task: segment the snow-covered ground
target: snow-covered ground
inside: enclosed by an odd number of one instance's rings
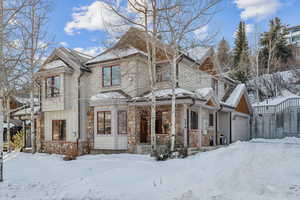
[[[14,157],[5,161],[5,182],[0,183],[0,200],[13,199],[22,200],[27,199],[34,200],[39,199],[48,200],[52,199],[93,200],[166,200],[170,199],[175,200],[273,200],[300,199],[300,139],[289,138],[281,140],[256,140],[249,142],[238,142],[232,145],[213,151],[202,153],[183,159],[177,159],[160,162],[155,161],[148,156],[142,155],[121,154],[117,155],[93,155],[83,156],[74,161],[63,161],[61,156],[57,155],[16,153]]]

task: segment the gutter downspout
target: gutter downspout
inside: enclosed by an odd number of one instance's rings
[[[78,86],[78,103],[77,101],[78,105],[78,132],[76,141],[77,149],[77,153],[79,156],[82,152],[81,153],[81,148],[79,146],[79,141],[81,138],[81,115],[80,117],[81,111],[80,107],[81,93],[80,89],[81,83],[80,79],[83,75],[83,72],[81,71],[80,70],[80,74],[77,80]]]
[[[218,130],[218,116],[219,110],[220,112],[223,108],[223,106],[224,105],[220,104],[220,108],[217,110],[215,118],[216,123],[214,124],[216,124],[215,131],[216,143],[216,147],[218,143],[218,136],[217,138]]]

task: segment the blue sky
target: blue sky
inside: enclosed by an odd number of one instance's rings
[[[267,29],[268,21],[275,16],[281,17],[283,23],[288,24],[292,26],[296,25],[300,25],[300,0],[224,0],[217,6],[219,11],[214,17],[210,24],[201,31],[202,34],[209,34],[217,31],[218,33],[214,43],[217,43],[222,36],[232,44],[234,40],[234,33],[240,20],[244,20],[248,26],[248,39],[251,43],[254,37],[253,34],[255,25],[256,23],[257,30],[261,32]],[[79,50],[94,55],[100,52],[103,48],[103,42],[107,37],[103,30],[103,24],[99,18],[102,18],[96,13],[102,5],[95,0],[53,0],[55,4],[52,11],[48,29],[50,35],[55,37],[55,41],[57,42],[57,46],[61,45]],[[109,14],[104,12],[101,16],[106,17],[112,17]]]

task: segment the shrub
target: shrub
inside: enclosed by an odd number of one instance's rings
[[[12,148],[16,150],[16,149],[20,149],[23,148],[24,144],[24,132],[22,131],[18,131],[17,134],[15,134],[12,138],[11,144]]]

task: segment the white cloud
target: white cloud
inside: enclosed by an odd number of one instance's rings
[[[66,42],[60,42],[59,44],[64,47],[68,47],[70,45]]]
[[[254,32],[254,25],[252,24],[246,24],[245,30],[246,28],[246,33],[250,33]]]
[[[112,13],[104,2],[96,1],[91,4],[92,5],[75,8],[73,9],[74,13],[72,15],[72,21],[68,22],[64,28],[65,32],[71,35],[77,33],[82,29],[92,31],[101,30],[105,30],[106,28],[107,22],[114,24],[118,24],[117,23],[120,19],[118,16]]]
[[[279,8],[280,8],[282,4],[278,1],[280,0],[235,0],[237,7],[243,10],[241,13],[241,18],[245,20],[248,19],[252,18],[256,18],[259,20],[261,20],[272,15],[276,13]]]
[[[73,49],[75,50],[85,54],[92,56],[95,56],[101,53],[104,49],[103,47],[92,47],[84,48],[78,47]]]
[[[201,40],[205,40],[203,39],[207,38],[208,34],[208,25],[206,25],[194,31],[195,36],[196,34],[197,39]]]

